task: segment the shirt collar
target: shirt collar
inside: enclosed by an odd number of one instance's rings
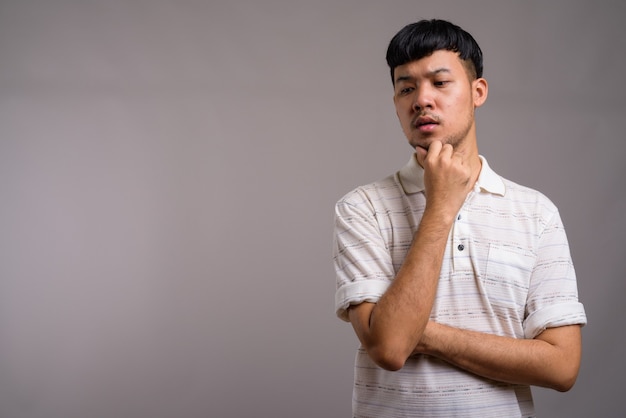
[[[423,168],[419,165],[415,154],[413,154],[408,162],[398,173],[398,178],[403,189],[406,194],[412,194],[424,191],[424,182],[423,178],[424,172]],[[482,168],[475,186],[475,189],[483,190],[489,193],[496,194],[504,196],[505,192],[505,185],[501,177],[492,170],[483,156],[479,156],[482,164]]]

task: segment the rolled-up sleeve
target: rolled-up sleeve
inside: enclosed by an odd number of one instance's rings
[[[540,236],[537,251],[537,261],[533,270],[527,302],[527,311],[523,326],[525,338],[534,338],[546,329],[550,328],[577,324],[583,326],[587,323],[587,319],[583,304],[579,302],[576,276],[565,231],[559,214],[556,210],[548,221]]]
[[[369,203],[366,195],[355,191],[345,197],[335,205],[335,223],[333,253],[334,266],[336,271],[336,283],[335,306],[337,316],[343,320],[348,321],[347,310],[349,306],[365,302],[377,302],[387,289],[394,276],[394,269],[390,254],[381,235],[374,209]]]

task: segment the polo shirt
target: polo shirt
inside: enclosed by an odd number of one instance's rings
[[[476,184],[467,197],[450,231],[444,254],[437,291],[430,319],[449,326],[516,338],[534,338],[547,328],[587,323],[584,307],[578,300],[577,282],[565,231],[557,208],[544,194],[500,177],[490,168],[486,159],[480,155],[482,167]],[[337,284],[335,296],[336,315],[348,322],[347,307],[364,302],[377,302],[391,283],[404,260],[425,209],[423,171],[413,155],[407,165],[395,174],[376,182],[355,189],[339,200],[335,208],[335,229],[333,253]],[[469,373],[431,356],[411,356],[401,370],[393,372],[378,367],[369,357],[363,347],[359,347],[356,355],[353,394],[353,416],[358,417],[532,417],[534,412],[530,386],[498,382]]]

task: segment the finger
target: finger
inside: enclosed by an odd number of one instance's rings
[[[427,156],[429,160],[432,160],[438,157],[441,151],[443,144],[439,141],[433,141],[430,145],[427,152]]]
[[[450,159],[455,155],[453,146],[451,144],[445,143],[447,144],[443,144],[440,153],[440,157],[443,159]]]

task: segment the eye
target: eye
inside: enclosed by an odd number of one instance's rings
[[[398,95],[406,95],[412,92],[415,89],[412,87],[403,87],[405,88],[401,88],[398,93],[400,94]]]
[[[447,80],[438,80],[433,83],[433,84],[438,87],[443,87],[449,83],[451,82]]]

